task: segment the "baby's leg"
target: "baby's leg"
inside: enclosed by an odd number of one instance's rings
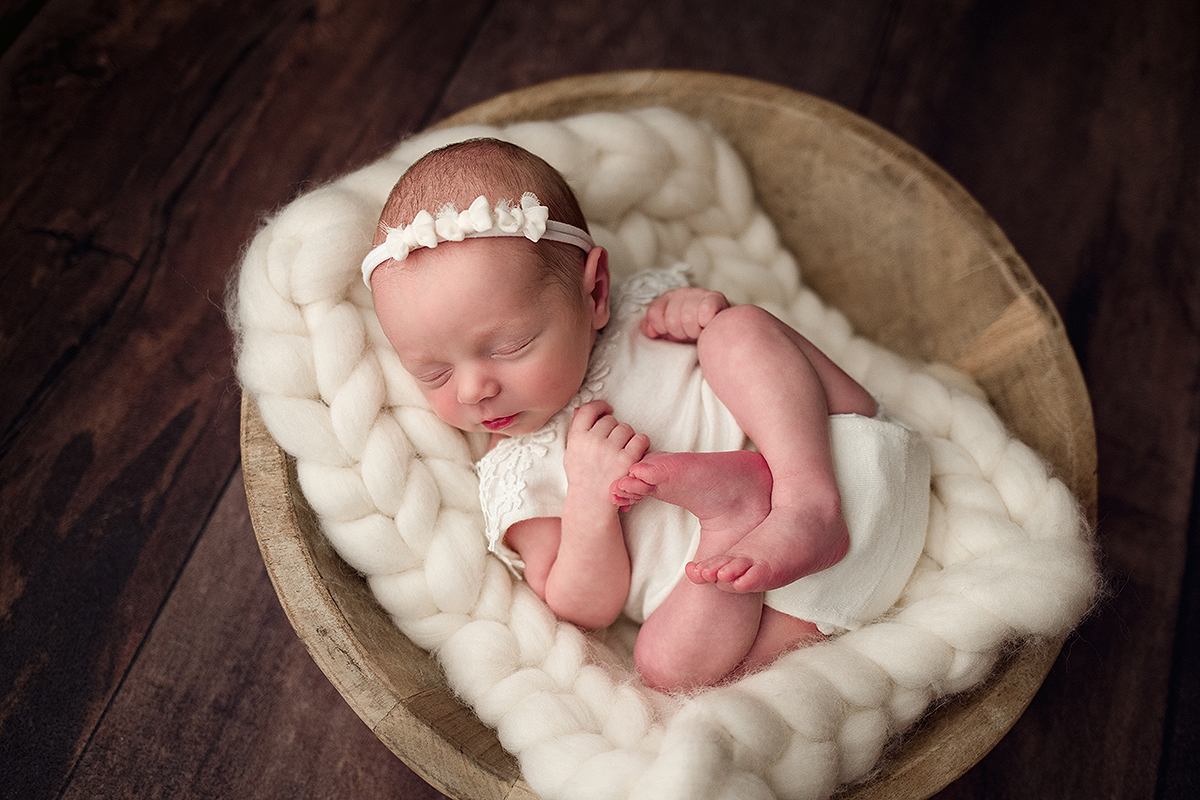
[[[764,606],[757,637],[745,658],[731,677],[738,678],[768,666],[776,660],[780,655],[800,647],[818,643],[827,638],[814,623],[787,615],[772,608]]]
[[[681,580],[665,601],[643,624],[635,649],[635,660],[646,683],[666,691],[713,685],[732,673],[754,648],[763,611],[761,594],[725,592],[713,585]],[[770,509],[771,477],[764,460],[757,453],[742,451],[713,453],[650,453],[631,469],[631,476],[618,482],[637,488],[641,494],[684,507],[702,520],[697,559],[723,553],[764,520]]]
[[[825,639],[814,624],[761,605],[762,594],[740,594],[721,591],[714,585],[683,581],[643,626],[634,655],[645,680],[660,689],[675,690],[712,685],[766,667],[784,652]],[[765,519],[771,510],[772,477],[763,457],[750,451],[708,453],[649,453],[631,469],[631,475],[617,482],[613,489],[634,502],[648,496],[683,507],[701,519],[701,540],[696,558],[726,551]]]
[[[762,592],[836,564],[845,556],[849,542],[833,470],[828,417],[832,413],[874,414],[877,406],[872,396],[801,335],[764,310],[753,306],[735,306],[719,313],[702,333],[698,343],[701,365],[708,383],[734,416],[765,459],[773,478],[771,511],[764,521],[725,551],[697,561],[689,576],[693,581],[710,582],[734,592]]]
[[[613,502],[625,509],[648,496],[685,508],[700,520],[702,532],[737,528],[742,535],[763,520],[769,511],[772,479],[769,468],[761,455],[751,451],[723,451],[719,452],[687,453],[650,452],[631,467],[629,475],[614,482],[611,488]],[[758,517],[751,527],[745,527],[747,516]]]
[[[707,686],[766,667],[784,652],[825,639],[814,624],[762,606],[760,593],[729,593],[699,581],[682,581],[642,627],[635,650],[635,658],[644,681],[667,692]],[[648,496],[686,508],[702,521],[697,560],[726,552],[765,520],[771,509],[772,475],[762,455],[749,451],[705,453],[650,453],[631,468],[631,474],[613,484],[614,502],[626,507]],[[685,568],[690,572],[695,568],[694,562]]]

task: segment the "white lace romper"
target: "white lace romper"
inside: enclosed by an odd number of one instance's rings
[[[713,452],[749,448],[745,434],[702,377],[695,346],[648,339],[638,331],[646,306],[664,291],[688,284],[682,264],[672,269],[644,272],[624,282],[614,294],[611,320],[596,340],[584,385],[573,401],[536,432],[503,439],[477,463],[488,548],[519,576],[524,566],[517,553],[507,546],[503,534],[512,524],[525,519],[560,516],[567,488],[563,460],[567,430],[575,408],[598,397],[610,403],[615,417],[649,436],[652,449],[673,452]],[[851,539],[850,553],[836,566],[767,593],[766,605],[816,624],[827,633],[857,628],[889,609],[899,596],[923,548],[929,504],[929,456],[920,438],[895,422],[849,414],[830,416],[835,471]],[[636,623],[645,620],[684,576],[683,566],[692,558],[700,538],[697,518],[678,507],[648,497],[621,516],[632,568],[632,585],[624,610]]]

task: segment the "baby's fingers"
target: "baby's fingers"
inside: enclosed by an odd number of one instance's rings
[[[694,304],[691,297],[687,295],[680,295],[664,309],[664,323],[668,337],[677,341],[691,341],[698,337],[699,331],[695,324],[694,311]]]
[[[648,307],[641,323],[641,332],[649,338],[659,338],[668,334],[665,315],[667,303],[664,296],[659,296]]]
[[[696,320],[699,329],[702,329],[710,323],[717,314],[729,307],[729,303],[723,294],[712,292],[704,297],[696,311]]]
[[[586,431],[592,429],[600,419],[612,413],[611,405],[602,400],[593,400],[577,408],[574,412],[572,422],[570,427],[572,432]]]
[[[634,433],[630,439],[624,444],[623,448],[626,452],[635,462],[640,461],[649,449],[650,445],[649,437],[643,433]]]
[[[655,299],[648,307],[641,326],[643,334],[650,338],[661,338],[678,342],[695,342],[702,331],[718,313],[728,307],[728,302],[722,293],[694,287],[687,287],[669,292]]]
[[[677,325],[687,339],[693,341],[699,338],[701,331],[708,326],[721,311],[729,307],[728,302],[723,294],[714,291],[698,290],[687,297],[687,302],[679,305]]]
[[[697,337],[700,329],[686,323],[687,315],[686,304],[675,299],[667,301],[664,296],[657,299],[648,307],[641,324],[642,333],[649,338],[659,338],[679,342],[691,342]]]
[[[608,445],[617,450],[630,450],[632,445],[632,449],[636,449],[635,439],[645,435],[636,433],[632,426],[626,423],[619,422],[613,417],[603,418],[592,430],[605,438]],[[610,421],[612,427],[605,429]]]

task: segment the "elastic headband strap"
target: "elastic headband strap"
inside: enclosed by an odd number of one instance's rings
[[[523,237],[535,242],[543,239],[572,245],[587,253],[596,246],[590,235],[579,227],[548,219],[548,209],[531,193],[524,193],[518,207],[501,200],[492,208],[484,196],[478,197],[466,211],[458,212],[451,203],[442,208],[435,217],[425,210],[418,212],[411,225],[388,229],[386,240],[371,250],[361,264],[364,284],[370,289],[370,278],[375,269],[390,260],[403,261],[411,251],[425,247],[434,248],[441,242],[455,242],[470,238]]]

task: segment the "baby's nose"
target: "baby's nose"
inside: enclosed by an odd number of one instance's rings
[[[473,405],[495,396],[499,391],[499,383],[494,377],[482,371],[470,371],[465,375],[460,375],[458,383],[458,399],[461,404],[468,405]]]

